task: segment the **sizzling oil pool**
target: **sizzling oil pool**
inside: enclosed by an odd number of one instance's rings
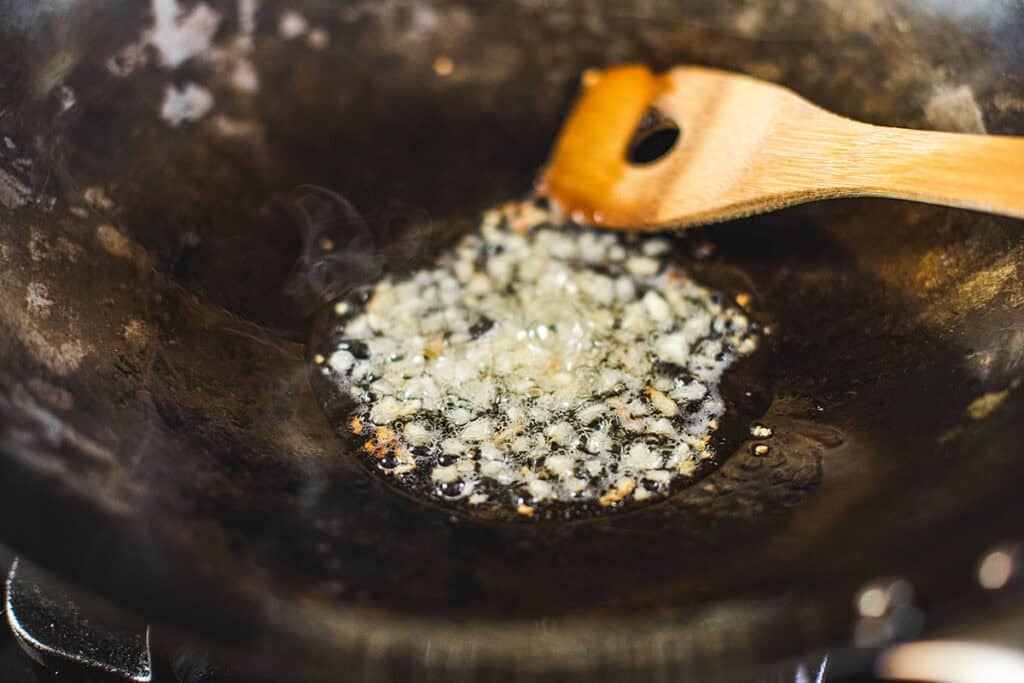
[[[346,426],[369,465],[412,494],[490,516],[545,514],[553,510],[623,508],[666,496],[673,484],[693,478],[714,460],[710,441],[726,409],[719,389],[723,373],[738,357],[752,353],[758,344],[754,324],[724,297],[692,281],[669,261],[667,240],[555,224],[551,215],[526,202],[486,213],[479,227],[431,266],[402,278],[377,281],[365,303],[341,300],[334,308],[334,346],[324,354],[322,372],[355,404]]]

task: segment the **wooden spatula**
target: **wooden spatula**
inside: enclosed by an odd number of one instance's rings
[[[819,199],[854,196],[890,197],[974,209],[1024,218],[1024,137],[973,135],[884,127],[858,122],[825,111],[784,88],[746,76],[700,67],[677,67],[657,77],[644,66],[626,65],[584,75],[583,91],[562,130],[538,188],[578,222],[626,229],[658,229],[716,222]]]

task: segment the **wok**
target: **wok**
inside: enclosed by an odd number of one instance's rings
[[[586,67],[636,59],[660,68],[679,63],[707,64],[779,82],[831,110],[877,124],[1024,135],[1024,8],[1017,2],[766,0],[762,2],[397,1],[125,2],[0,1],[0,540],[64,580],[187,642],[201,644],[255,675],[311,679],[517,679],[723,679],[852,641],[857,589],[886,576],[909,582],[926,627],[938,630],[994,608],[972,578],[981,553],[1022,533],[1024,469],[1019,443],[1024,355],[1024,230],[1020,221],[902,202],[867,199],[821,203],[674,236],[677,259],[696,277],[732,295],[750,293],[754,318],[773,330],[760,352],[726,379],[734,423],[719,443],[719,469],[664,502],[625,513],[568,522],[488,523],[404,497],[361,465],[334,431],[336,407],[311,379],[309,359],[324,331],[323,305],[342,288],[427,262],[471,227],[481,208],[527,192]],[[296,229],[294,188],[305,183],[330,188],[352,204],[323,204]],[[743,432],[754,417],[775,429],[768,457],[754,457]]]

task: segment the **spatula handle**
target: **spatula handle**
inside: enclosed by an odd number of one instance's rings
[[[835,186],[852,194],[899,198],[971,209],[1024,218],[1024,138],[950,133],[881,127],[855,123],[853,130],[860,140],[857,147],[863,156],[857,163],[847,166],[848,171],[836,173],[831,179]]]

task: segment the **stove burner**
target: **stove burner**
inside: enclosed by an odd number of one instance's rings
[[[42,572],[16,558],[12,563],[6,582],[6,615],[12,632],[21,649],[44,668],[59,668],[68,663],[139,683],[147,683],[153,679],[149,642],[149,628],[141,631],[115,623],[105,616],[84,610],[69,593]]]
[[[160,683],[207,683],[249,680],[211,669],[204,659],[185,654],[152,664],[148,628],[142,632],[85,606],[56,580],[22,560],[15,558],[7,575],[5,608],[12,634],[21,649],[44,669],[11,679],[6,675],[17,669],[0,662],[0,670],[4,683],[59,680],[72,683],[118,680]],[[1019,680],[1024,664],[1021,650],[973,639],[953,640],[890,642],[870,647],[840,648],[827,653],[811,654],[732,679],[740,682],[775,681],[782,683],[880,683],[885,680]],[[6,660],[3,637],[0,633],[0,655]]]

